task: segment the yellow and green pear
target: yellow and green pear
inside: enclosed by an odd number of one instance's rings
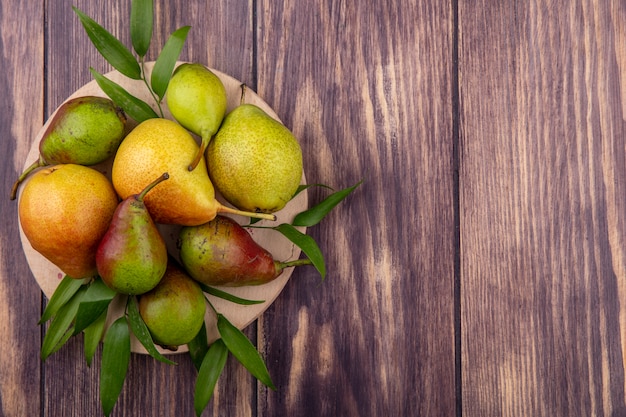
[[[282,209],[295,194],[302,178],[303,164],[301,147],[291,131],[281,123],[271,117],[258,106],[251,104],[242,104],[227,115],[218,132],[209,144],[206,157],[210,177],[216,187],[228,202],[241,210],[264,213],[273,213]]]
[[[188,131],[178,123],[169,119],[156,118],[143,121],[129,133],[119,147],[112,166],[112,181],[116,191],[122,199],[140,193],[145,186],[164,172],[168,172],[170,178],[145,196],[144,202],[154,221],[161,224],[196,225],[206,223],[215,217],[218,212],[225,212],[273,220],[275,216],[237,210],[223,205],[215,198],[215,191],[207,172],[204,156],[201,157],[202,164],[192,171],[188,169],[189,160],[195,156],[199,148],[198,144]]]

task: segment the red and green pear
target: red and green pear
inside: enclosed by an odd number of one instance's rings
[[[166,245],[144,203],[144,198],[146,194],[164,180],[170,176],[166,173],[147,186],[140,194],[132,195],[119,203],[109,227],[98,247],[96,255],[96,263],[99,274],[108,287],[120,293],[127,294],[141,294],[151,290],[160,282],[166,270],[168,257]]]
[[[207,285],[230,286],[258,285],[267,283],[278,277],[285,268],[302,265],[309,265],[311,261],[307,259],[301,259],[288,262],[281,262],[274,259],[271,253],[257,243],[246,229],[229,217],[217,215],[214,219],[200,226],[183,227],[179,234],[178,244],[181,262],[188,273],[196,280]]]
[[[123,111],[113,103],[111,99],[95,96],[83,96],[70,99],[61,105],[52,118],[45,131],[39,143],[39,158],[26,168],[14,184],[11,191],[11,200],[15,199],[20,185],[32,171],[40,167],[58,164],[75,164],[89,166],[103,162],[114,155],[125,136],[125,128],[127,119]]]

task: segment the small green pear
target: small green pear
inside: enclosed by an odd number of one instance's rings
[[[252,104],[242,104],[229,113],[225,118],[218,132],[209,144],[206,157],[209,175],[215,186],[222,194],[225,199],[239,209],[253,212],[272,213],[281,210],[294,195],[300,183],[303,170],[303,164],[301,147],[291,131],[281,123],[271,117],[259,107]]]
[[[281,262],[274,259],[271,253],[259,245],[243,227],[229,217],[219,215],[207,223],[199,226],[183,227],[180,232],[177,244],[180,250],[180,258],[184,268],[193,279],[208,285],[232,286],[257,285],[268,283],[281,275],[285,268],[311,264],[310,259],[302,259],[286,262]]]
[[[102,162],[114,155],[125,135],[126,116],[123,111],[107,98],[92,96],[84,96],[71,99],[62,104],[56,112],[45,131],[39,143],[40,157],[23,172],[13,186],[11,193],[11,200],[15,199],[20,183],[35,169],[44,166],[60,164],[75,164],[89,166]]]
[[[170,259],[165,273],[159,284],[155,288],[139,297],[139,311],[142,318],[149,330],[155,343],[170,350],[177,350],[178,346],[189,343],[199,332],[203,324],[206,310],[205,296],[200,286]]]
[[[227,99],[225,87],[219,77],[203,65],[196,63],[184,63],[177,67],[172,76],[167,89],[167,104],[173,116],[182,126],[201,137],[202,141],[199,151],[189,166],[190,171],[195,169],[204,153],[209,142],[220,126],[226,112],[227,104]]]
[[[128,197],[118,205],[110,225],[99,245],[96,254],[96,263],[99,274],[107,286],[120,293],[137,295],[144,293],[152,289],[159,283],[165,272],[168,258],[166,245],[143,201],[146,194],[161,182],[169,178],[169,174],[165,173],[160,177],[151,183],[139,194]]]

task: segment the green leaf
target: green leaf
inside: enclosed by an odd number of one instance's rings
[[[86,361],[88,366],[91,366],[92,361],[98,346],[103,336],[106,322],[107,315],[107,311],[104,311],[101,315],[84,330],[84,353]]]
[[[76,317],[74,332],[74,335],[78,334],[90,325],[102,315],[102,313],[106,311],[112,299],[115,297],[117,293],[106,285],[101,278],[96,278],[91,284],[86,291],[80,303]]]
[[[336,192],[327,197],[327,198],[317,205],[296,215],[292,223],[295,226],[311,227],[317,224],[339,203],[355,190],[363,181],[362,179],[355,185]]]
[[[158,96],[161,101],[165,94],[171,77],[176,63],[179,57],[187,37],[190,26],[184,26],[172,33],[161,51],[154,65],[151,77],[151,85],[153,90]]]
[[[296,191],[292,197],[292,199],[296,196],[301,192],[307,189],[315,186],[317,187],[321,187],[333,190],[330,186],[323,184],[318,183],[316,184],[303,184],[299,185]]]
[[[153,22],[154,16],[153,7],[153,0],[132,0],[131,4],[130,23],[130,34],[133,47],[136,53],[141,57],[145,56],[150,46],[153,30]]]
[[[140,314],[136,297],[130,296],[128,304],[128,316],[131,328],[133,333],[151,356],[160,361],[172,365],[176,365],[176,363],[168,359],[159,352],[158,351],[154,343],[148,328],[147,327]]]
[[[116,403],[123,386],[126,376],[130,359],[131,348],[130,341],[130,334],[126,317],[122,316],[113,323],[106,333],[103,349],[102,356],[100,378],[100,398],[102,407],[104,414],[108,417]]]
[[[264,219],[258,218],[249,218],[249,225],[253,225],[259,222]]]
[[[187,344],[189,353],[192,361],[196,369],[199,370],[203,361],[208,350],[208,344],[206,327],[206,323],[203,323],[201,328],[194,338]]]
[[[68,329],[62,336],[57,343],[50,351],[49,356],[61,349],[65,344],[73,335],[73,327],[71,324]]]
[[[196,381],[194,395],[194,406],[197,416],[200,416],[208,404],[214,391],[217,381],[223,370],[228,356],[228,350],[222,340],[220,338],[212,344],[205,356],[200,367]]]
[[[93,44],[99,52],[113,67],[126,76],[132,79],[141,80],[141,72],[140,65],[130,51],[117,39],[105,29],[91,18],[74,6],[72,8],[79,18],[88,36]]]
[[[110,80],[92,68],[89,68],[94,78],[102,90],[110,97],[113,102],[124,110],[126,114],[139,123],[151,118],[158,118],[157,113],[144,101],[130,94],[122,87],[118,84]]]
[[[224,343],[228,349],[251,374],[265,385],[274,390],[276,389],[272,381],[266,366],[261,356],[254,346],[246,336],[226,319],[222,314],[218,314],[217,327],[221,337]]]
[[[57,313],[60,308],[78,291],[81,286],[85,283],[86,279],[75,279],[66,275],[56,288],[47,305],[38,324],[44,323]]]
[[[244,305],[251,305],[260,304],[266,302],[263,300],[250,300],[238,297],[227,292],[208,286],[205,284],[199,283],[204,293],[210,294],[214,296],[237,304]]]
[[[311,261],[313,265],[319,272],[323,280],[325,279],[326,273],[325,261],[322,253],[314,239],[310,236],[302,233],[290,224],[282,224],[272,228],[281,233],[300,248]]]
[[[86,290],[86,286],[83,286],[58,310],[45,334],[41,350],[41,359],[45,361],[50,355],[58,350],[69,338],[66,334],[70,329],[72,323],[76,316],[80,302]]]

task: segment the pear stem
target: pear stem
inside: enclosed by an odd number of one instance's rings
[[[281,269],[287,268],[290,267],[294,267],[308,265],[312,265],[312,261],[307,258],[303,258],[305,259],[299,259],[291,261],[285,262],[279,262],[279,265]]]
[[[276,220],[276,216],[274,214],[266,213],[261,213],[249,212],[236,209],[232,208],[219,204],[217,210],[219,212],[241,215],[247,217],[262,219],[274,221]]]
[[[145,195],[153,188],[158,184],[163,181],[169,179],[169,175],[166,171],[165,173],[144,188],[144,189],[141,193],[137,195],[136,200],[140,202],[143,202]]]
[[[18,187],[31,172],[40,167],[46,166],[47,164],[40,156],[38,159],[27,168],[26,168],[13,185],[12,188],[10,197],[11,201],[16,199]]]
[[[205,152],[212,135],[211,133],[203,132],[201,138],[202,136],[202,140],[200,146],[200,147],[194,159],[190,165],[189,164],[188,169],[190,172],[194,170],[197,166],[202,158]]]
[[[247,85],[243,83],[242,83],[240,87],[241,87],[240,105],[246,104],[245,103],[245,96],[247,89]]]
[[[205,140],[203,138],[200,148],[191,164],[188,167],[188,171],[192,171],[196,168],[199,163],[206,148]]]

